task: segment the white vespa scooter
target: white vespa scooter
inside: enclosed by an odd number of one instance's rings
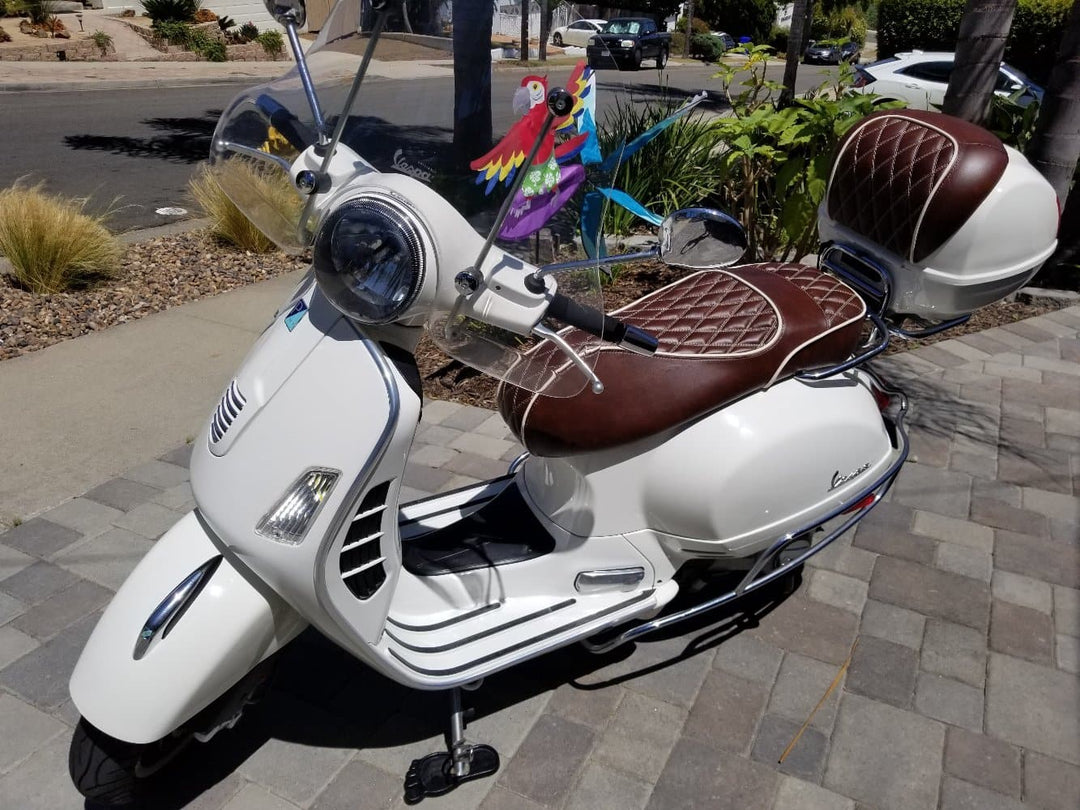
[[[81,716],[71,747],[71,776],[85,797],[111,805],[133,801],[142,782],[191,738],[204,741],[235,722],[274,654],[309,624],[371,667],[404,685],[451,692],[450,749],[416,761],[406,778],[406,800],[412,803],[498,769],[495,750],[466,742],[459,690],[497,672],[576,641],[600,652],[716,608],[787,575],[866,515],[888,490],[906,457],[905,396],[880,382],[865,365],[909,319],[941,329],[1021,286],[1055,248],[1056,204],[1053,191],[1021,156],[979,128],[936,114],[886,111],[857,124],[840,146],[821,213],[822,269],[770,262],[730,268],[743,250],[737,225],[717,211],[679,211],[663,221],[657,247],[628,256],[535,267],[494,244],[516,188],[512,187],[485,238],[442,196],[412,176],[382,172],[350,147],[380,149],[375,124],[349,115],[384,18],[379,16],[352,86],[333,81],[337,53],[358,42],[359,1],[341,0],[305,59],[296,37],[304,7],[269,4],[294,43],[298,71],[238,97],[224,114],[214,137],[213,171],[245,214],[285,246],[313,245],[314,269],[276,315],[227,389],[193,448],[190,474],[197,507],[154,545],[106,609],[73,672],[70,692]],[[502,478],[412,503],[399,504],[403,473],[422,405],[414,352],[423,328],[453,357],[501,379],[499,408],[528,451]],[[609,316],[599,310],[597,267],[647,258],[700,269]],[[708,569],[737,572],[733,590],[686,609],[664,613],[674,596]],[[574,104],[570,94],[553,90],[531,153]],[[418,158],[383,139],[387,159],[400,166]],[[284,179],[295,204],[269,204]],[[345,92],[337,120],[322,115]]]

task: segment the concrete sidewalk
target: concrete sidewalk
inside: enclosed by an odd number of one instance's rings
[[[783,601],[762,600],[601,658],[570,648],[495,677],[468,698],[478,713],[467,736],[496,745],[504,761],[499,772],[424,806],[489,810],[730,808],[740,810],[943,810],[1017,808],[1072,810],[1080,806],[1080,325],[1080,306],[889,358],[878,367],[911,395],[913,455],[887,502],[807,569],[801,589]],[[188,438],[198,430],[231,372],[294,279],[281,277],[0,364],[4,443],[3,497],[26,521],[0,538],[0,805],[20,810],[83,808],[67,776],[67,746],[77,717],[65,686],[74,660],[106,602],[133,565],[192,503],[187,477]],[[411,692],[374,675],[313,633],[288,648],[271,692],[237,727],[190,751],[146,806],[156,809],[259,810],[402,808],[402,778],[411,759],[441,747],[445,708],[441,696]],[[518,449],[495,414],[435,401],[427,405],[405,478],[413,494],[440,491],[501,472]],[[778,761],[855,646],[851,665],[781,765]]]

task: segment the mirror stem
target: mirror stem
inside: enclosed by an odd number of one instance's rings
[[[283,23],[295,58],[300,79],[305,95],[313,114],[314,123],[318,134],[320,144],[327,144],[327,137],[325,123],[308,69],[305,56],[298,35],[295,22],[290,19]]]

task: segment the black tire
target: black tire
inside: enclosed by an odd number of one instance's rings
[[[135,744],[116,739],[96,728],[84,719],[80,719],[73,735],[69,753],[69,773],[76,788],[87,799],[105,806],[127,806],[137,801],[143,784],[178,755],[194,739],[189,732],[169,736],[157,742],[148,744]]]
[[[562,47],[563,41],[561,34],[555,33],[552,38],[553,45]]]
[[[80,720],[74,732],[69,753],[69,772],[76,789],[87,799],[108,806],[133,804],[137,797],[138,780],[136,770],[143,746],[117,740],[95,728],[84,719]]]
[[[633,70],[639,70],[641,66],[642,60],[642,54],[640,48],[638,48],[633,51],[631,58],[631,66]]]
[[[666,66],[668,59],[669,54],[667,49],[663,47],[656,58],[656,66],[658,70],[662,70]]]

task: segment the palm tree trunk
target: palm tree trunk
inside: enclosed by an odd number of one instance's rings
[[[788,42],[782,92],[777,103],[778,108],[788,107],[793,101],[798,67],[800,60],[809,0],[795,0],[788,37]]]
[[[554,9],[553,4],[554,0],[540,0],[540,5],[541,9],[538,54],[539,61],[546,61],[547,57],[547,41],[549,37],[552,18]]]
[[[1052,184],[1063,206],[1057,251],[1047,264],[1044,274],[1052,274],[1057,279],[1054,286],[1080,287],[1080,272],[1075,267],[1080,264],[1080,196],[1079,185],[1069,192],[1080,158],[1080,0],[1076,0],[1071,10],[1039,114],[1033,139],[1028,151],[1032,162]]]
[[[452,0],[455,95],[454,118],[454,154],[458,167],[464,170],[471,159],[487,150],[492,142],[491,70],[492,5],[489,0]]]
[[[529,53],[529,22],[530,0],[521,0],[520,7],[521,11],[520,36],[521,43],[520,48],[520,62],[525,65],[528,61]]]
[[[967,0],[960,26],[954,66],[944,100],[943,112],[980,124],[985,121],[1003,57],[1017,0]]]

